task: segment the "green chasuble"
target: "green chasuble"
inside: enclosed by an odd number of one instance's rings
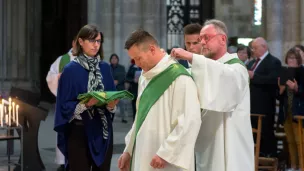
[[[234,58],[230,60],[224,63],[227,64],[233,64],[238,63],[245,67],[247,69],[244,63],[238,58]],[[250,78],[248,78],[248,82],[250,82]]]
[[[147,115],[148,114],[150,109],[155,103],[175,80],[178,76],[183,75],[189,76],[191,77],[187,70],[180,64],[176,63],[172,64],[166,69],[162,72],[153,78],[152,79],[144,90],[140,98],[139,103],[137,114],[136,123],[136,136],[138,132]]]
[[[224,63],[227,64],[233,64],[238,63],[244,66],[245,68],[245,64],[238,58],[234,58],[230,60]]]
[[[104,91],[106,92],[94,91],[78,95],[78,99],[81,100],[81,103],[87,103],[92,97],[96,98],[99,102],[95,105],[97,106],[101,106],[106,104],[112,101],[122,99],[132,99],[134,98],[132,94],[129,92],[125,90],[121,91]]]
[[[140,129],[148,114],[150,109],[163,94],[168,88],[175,80],[178,76],[185,75],[191,77],[191,76],[188,72],[182,65],[178,63],[173,63],[175,64],[172,64],[166,69],[153,78],[151,80],[146,87],[143,92],[139,100],[139,104],[135,124],[136,124],[135,133],[135,139],[133,148],[133,152],[134,152],[136,141],[136,137]],[[132,169],[132,159],[130,165]],[[133,160],[134,155],[133,153],[132,158]]]
[[[68,53],[66,54],[65,54],[61,57],[59,65],[59,73],[62,73],[63,69],[65,66],[66,65],[70,62],[70,57]]]

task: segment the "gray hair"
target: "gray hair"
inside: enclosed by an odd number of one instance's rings
[[[203,25],[204,27],[208,25],[213,25],[217,32],[222,34],[226,34],[224,35],[228,36],[228,30],[224,22],[220,21],[221,20],[212,19],[210,20],[205,21],[204,25]]]

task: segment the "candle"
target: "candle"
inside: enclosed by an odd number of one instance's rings
[[[5,115],[5,119],[7,126],[8,124],[8,115]]]
[[[8,121],[8,125],[11,126],[11,108],[13,107],[9,106],[9,110]]]
[[[0,118],[1,120],[1,127],[3,127],[3,120],[5,107],[4,106],[4,99],[2,99],[2,103],[1,114]]]
[[[11,117],[12,113],[11,114],[12,106],[12,100],[10,96],[9,99],[9,109],[8,122],[9,126],[11,126],[11,120],[12,118],[11,119],[12,115]]]
[[[15,102],[12,102],[12,108],[13,112],[12,117],[14,123],[15,121]]]
[[[16,125],[19,126],[19,124],[18,117],[19,119],[18,115],[19,105],[16,105]]]
[[[3,118],[2,120],[3,116],[4,106],[3,104],[0,105],[1,109],[0,107],[1,111],[0,116],[0,122],[2,128],[3,126]]]

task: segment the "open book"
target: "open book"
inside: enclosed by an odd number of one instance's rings
[[[106,104],[110,102],[115,100],[126,99],[131,99],[131,101],[134,97],[131,93],[125,90],[121,91],[94,91],[78,95],[78,97],[77,97],[81,102],[82,103],[87,103],[92,97],[96,98],[99,102],[95,105],[97,106],[101,106]]]

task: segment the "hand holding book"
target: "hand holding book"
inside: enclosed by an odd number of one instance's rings
[[[91,105],[102,106],[110,103],[110,106],[112,103],[116,105],[118,101],[115,100],[126,99],[132,99],[134,98],[132,94],[129,92],[125,90],[121,91],[94,91],[78,95],[78,98],[81,102],[82,103]],[[97,103],[96,101],[97,99]]]

